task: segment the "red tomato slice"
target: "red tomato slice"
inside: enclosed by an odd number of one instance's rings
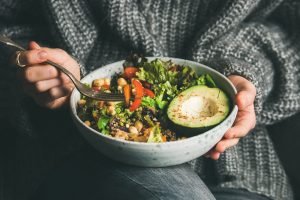
[[[149,96],[150,98],[154,98],[155,97],[155,93],[149,89],[145,88],[144,87],[144,92],[145,96]]]
[[[131,112],[132,112],[137,109],[140,105],[142,101],[142,99],[140,98],[136,98],[138,99],[135,99],[129,109]]]
[[[135,98],[142,98],[144,94],[144,89],[140,81],[139,81],[135,79],[133,79],[132,82],[133,86],[134,85],[136,92]]]

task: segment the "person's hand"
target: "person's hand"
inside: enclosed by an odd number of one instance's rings
[[[63,66],[67,69],[78,79],[80,79],[80,71],[78,63],[69,55],[64,51],[60,49],[54,49],[41,47],[35,42],[29,42],[29,50],[25,51],[20,54],[19,59],[19,63],[26,66],[17,70],[17,76],[19,79],[22,86],[23,91],[27,94],[33,98],[38,105],[52,109],[55,109],[61,107],[66,104],[69,97],[74,86],[70,79],[64,74],[60,72],[54,67],[43,63],[47,60],[55,62]]]
[[[247,135],[251,129],[255,128],[256,121],[256,117],[254,109],[254,100],[256,95],[256,91],[255,87],[251,82],[244,78],[236,75],[233,75],[228,77],[235,87],[236,87],[237,91],[236,99],[236,103],[238,107],[238,111],[236,119],[233,125],[225,134],[222,140],[216,144],[217,145],[204,156],[209,157],[215,160],[219,158],[220,154],[222,153],[227,149],[235,145],[239,142],[239,139]]]

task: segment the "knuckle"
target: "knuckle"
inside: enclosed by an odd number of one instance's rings
[[[50,101],[52,101],[56,99],[56,90],[52,88],[52,90],[51,88],[48,92],[48,97]]]
[[[31,81],[33,77],[33,73],[34,73],[32,69],[33,68],[28,67],[24,69],[24,79],[29,82],[33,82]]]
[[[243,126],[243,127],[240,128],[240,132],[239,136],[242,136],[243,137],[247,135],[250,131],[250,129]]]
[[[43,83],[39,82],[36,82],[34,85],[35,91],[39,93],[41,92],[45,92],[44,91]]]
[[[52,77],[56,77],[58,72],[57,71],[54,67],[50,66],[48,70],[49,76]]]
[[[68,56],[68,54],[65,50],[57,48],[54,50],[63,58]]]
[[[217,146],[218,151],[220,152],[224,152],[226,149],[226,145],[224,143],[220,142]]]
[[[21,57],[21,63],[24,64],[30,65],[37,62],[37,57],[38,59],[37,52],[36,50],[31,50],[29,51],[25,51],[22,55],[21,53],[20,59]]]
[[[70,82],[70,80],[65,74],[61,74],[60,77],[60,81],[61,79],[62,84],[66,84]]]
[[[240,138],[236,138],[236,139],[233,146],[239,143]]]

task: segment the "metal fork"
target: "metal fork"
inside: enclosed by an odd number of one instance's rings
[[[93,99],[94,99],[102,101],[124,101],[125,99],[123,94],[108,93],[95,91],[91,88],[88,87],[75,78],[71,72],[70,72],[65,68],[60,65],[49,60],[48,59],[45,63],[53,66],[68,76],[74,84],[78,91],[82,94]],[[12,46],[22,51],[26,51],[27,50],[20,45],[10,39],[10,38],[3,36],[0,35],[0,42],[1,42],[7,45]]]

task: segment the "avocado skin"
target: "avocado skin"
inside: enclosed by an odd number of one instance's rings
[[[194,128],[186,127],[176,124],[168,118],[168,128],[169,126],[171,130],[175,131],[177,136],[180,137],[190,137],[198,135],[203,133],[218,125],[204,127],[198,128]]]

